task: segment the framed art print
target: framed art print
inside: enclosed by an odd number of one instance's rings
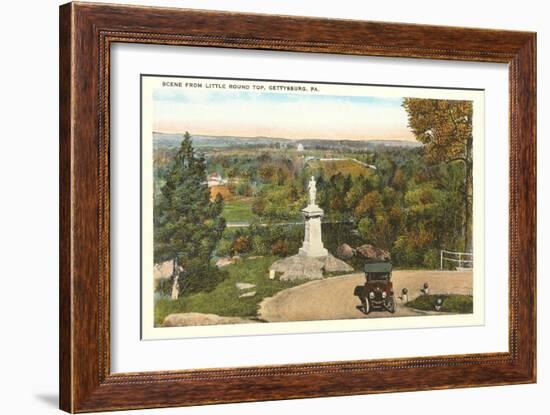
[[[60,222],[60,407],[68,412],[80,412],[524,383],[535,381],[535,242],[535,37],[533,33],[125,6],[71,3],[60,8]]]
[[[142,103],[142,192],[142,339],[219,335],[291,333],[483,324],[483,230],[483,208],[483,90],[408,88],[350,84],[143,75],[141,79]],[[206,246],[193,244],[198,235],[208,235]]]

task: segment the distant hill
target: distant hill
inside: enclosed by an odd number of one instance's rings
[[[194,147],[224,147],[247,146],[266,146],[292,142],[292,140],[282,138],[256,137],[251,138],[247,137],[217,136],[191,135]],[[168,148],[178,146],[183,139],[183,134],[170,134],[153,132],[153,142],[154,148],[158,148],[163,147]]]
[[[406,147],[410,148],[423,147],[422,143],[417,141],[401,140],[371,140],[367,143],[372,146],[397,147]]]
[[[405,147],[409,148],[422,147],[422,143],[414,141],[402,140],[338,140],[316,139],[302,139],[298,140],[285,138],[263,137],[208,136],[203,135],[193,135],[192,138],[194,146],[200,148],[246,147],[261,147],[279,145],[277,146],[297,147],[300,142],[306,151],[309,148],[317,148],[326,149],[346,147],[352,149],[374,149],[377,147]],[[172,148],[178,146],[183,139],[183,134],[172,134],[153,132],[153,144],[154,148]]]

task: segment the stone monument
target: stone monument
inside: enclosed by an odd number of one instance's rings
[[[354,269],[349,265],[330,254],[323,244],[322,239],[322,234],[321,219],[325,213],[316,203],[316,182],[314,177],[312,176],[308,184],[308,189],[309,193],[308,204],[302,211],[305,221],[305,228],[303,245],[299,250],[298,254],[290,257],[284,258],[273,263],[270,268],[270,276],[277,272],[282,274],[279,279],[283,280],[308,279],[322,279],[324,272],[350,272]]]
[[[316,203],[316,182],[314,177],[312,176],[308,184],[309,196],[309,203],[302,211],[305,221],[305,232],[303,245],[299,250],[299,254],[311,257],[324,257],[328,255],[328,251],[324,248],[322,240],[321,219],[325,213]]]

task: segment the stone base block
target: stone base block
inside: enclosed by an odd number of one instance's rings
[[[282,273],[280,280],[289,280],[308,279],[308,280],[323,279],[323,272],[350,272],[354,270],[351,266],[329,254],[323,257],[311,257],[299,254],[290,257],[284,258],[273,263],[269,270]]]

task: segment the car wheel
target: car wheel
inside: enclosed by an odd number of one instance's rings
[[[396,304],[395,299],[393,296],[389,298],[387,308],[390,313],[395,313],[396,309]]]
[[[367,298],[364,304],[364,310],[365,314],[369,314],[371,310],[370,300],[368,299]]]

